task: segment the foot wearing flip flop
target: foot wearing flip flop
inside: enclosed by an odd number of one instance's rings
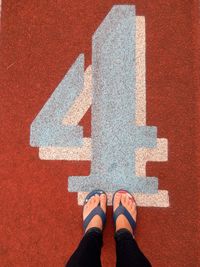
[[[93,195],[84,206],[83,211],[83,220],[85,220],[90,213],[99,205],[100,205],[105,214],[106,212],[106,205],[107,201],[106,196],[105,194],[101,194],[100,197],[97,193],[94,197]],[[90,228],[95,227],[96,227],[102,230],[103,226],[103,223],[101,218],[99,215],[95,215],[89,223],[86,229],[85,230],[86,233]]]
[[[120,206],[120,202],[122,206],[125,207],[130,214],[134,221],[136,222],[137,211],[136,208],[136,204],[133,198],[129,193],[122,192],[118,191],[120,192],[116,192],[113,202],[113,209],[114,213],[119,206]],[[120,229],[124,228],[131,232],[133,235],[133,230],[128,220],[125,215],[121,214],[117,217],[116,222],[116,231],[120,230]]]

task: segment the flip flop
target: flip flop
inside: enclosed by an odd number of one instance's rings
[[[106,219],[106,215],[102,208],[100,206],[100,202],[99,205],[91,211],[89,215],[87,216],[83,222],[84,233],[88,225],[93,218],[94,216],[99,215],[102,221],[103,227],[105,226]],[[88,202],[91,197],[96,195],[96,194],[100,196],[101,194],[105,194],[106,196],[106,193],[104,191],[100,190],[95,190],[91,192],[86,196],[84,203],[84,207],[87,202]]]
[[[136,223],[132,216],[127,209],[123,206],[121,202],[120,202],[119,206],[115,211],[113,214],[114,224],[115,222],[115,230],[116,228],[116,221],[119,215],[123,214],[127,219],[132,228],[133,231],[133,233],[136,227]],[[131,193],[126,190],[121,190],[123,189],[116,191],[113,196],[112,203],[113,205],[114,201],[115,194],[121,192],[119,193],[127,194],[127,193],[129,194],[131,199],[135,202],[135,200]]]

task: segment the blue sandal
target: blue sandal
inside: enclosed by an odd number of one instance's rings
[[[133,233],[136,227],[136,223],[132,216],[127,209],[123,206],[121,202],[120,203],[120,204],[118,208],[117,208],[113,214],[113,217],[115,225],[115,230],[116,228],[116,221],[119,215],[123,214],[127,219],[132,228],[133,231]],[[134,202],[135,202],[135,200],[131,193],[126,190],[121,190],[123,189],[116,191],[113,196],[112,203],[113,205],[114,201],[115,194],[119,192],[127,194],[125,193],[128,193],[130,195]]]
[[[102,220],[103,227],[105,226],[106,220],[106,215],[105,213],[100,206],[100,204],[95,208],[90,212],[90,213],[85,219],[83,222],[84,233],[88,225],[93,218],[94,216],[99,215]],[[86,196],[84,203],[84,207],[87,202],[88,202],[91,197],[96,195],[97,193],[100,197],[101,194],[105,194],[106,196],[106,193],[104,191],[100,190],[95,190],[91,192]]]

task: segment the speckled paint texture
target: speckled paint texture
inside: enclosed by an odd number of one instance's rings
[[[138,126],[146,126],[146,63],[145,56],[146,52],[145,37],[145,16],[136,16],[135,19],[135,36],[135,85],[132,89],[134,93],[133,109],[135,113],[132,121],[131,128],[134,123]],[[84,138],[83,142],[83,146],[75,147],[39,147],[39,156],[41,160],[91,160],[95,161],[95,155],[100,154],[99,151],[95,152],[92,148],[91,138]],[[63,121],[63,125],[77,125],[81,119],[85,114],[92,104],[92,96],[93,92],[92,83],[92,67],[91,65],[87,67],[84,76],[84,86],[81,92],[70,107]],[[155,148],[135,148],[132,159],[132,164],[135,168],[135,176],[146,178],[146,161],[168,161],[168,147],[167,140],[159,137]],[[146,206],[169,207],[169,200],[168,193],[165,189],[164,193],[160,191],[158,192],[154,191],[150,198],[145,195],[147,193],[141,193],[137,194],[137,205]],[[97,188],[97,183],[99,188],[106,185],[105,179],[102,179],[103,175],[99,174],[97,177],[93,176],[88,187],[88,177],[80,179],[75,178],[75,182],[72,177],[72,186],[74,189],[73,183],[80,190],[83,185],[87,191],[90,188]],[[114,175],[111,179],[115,181],[109,181],[110,187],[113,191],[122,186],[118,186],[121,179],[119,173],[115,176],[119,178],[116,179]],[[135,15],[135,11],[133,6],[116,6],[112,8],[114,14],[119,12],[121,7],[123,9],[128,7],[132,13],[132,15]],[[81,204],[80,200],[85,196],[85,192],[78,192],[78,203]],[[101,117],[97,114],[95,114],[96,119]],[[134,173],[131,173],[131,178],[134,179]],[[123,188],[128,180],[124,180]],[[99,132],[93,127],[93,131],[98,133]],[[138,190],[138,186],[135,186],[134,191]],[[113,116],[114,120],[119,116]],[[92,142],[95,144],[98,140],[98,139]],[[134,185],[131,179],[130,184]],[[99,108],[96,113],[100,113]],[[97,148],[101,150],[101,145]],[[103,158],[105,153],[101,153]],[[130,191],[130,186],[126,186]],[[145,188],[146,192],[150,188]],[[109,19],[110,14],[106,16]],[[94,112],[91,119],[93,120]],[[115,182],[119,179],[118,184]],[[129,111],[133,111],[131,107]],[[133,117],[130,112],[130,117]],[[112,151],[114,156],[115,151]],[[106,117],[102,119],[106,120]],[[107,187],[105,191],[109,188]],[[143,185],[145,187],[144,182]]]
[[[68,192],[68,176],[89,176],[91,165],[89,160],[74,161],[60,160],[41,160],[38,155],[38,148],[30,147],[30,125],[79,55],[84,53],[85,61],[85,71],[92,63],[92,53],[91,38],[113,6],[121,4],[134,4],[136,8],[136,15],[145,17],[146,45],[146,125],[157,127],[157,138],[168,140],[168,161],[146,162],[146,177],[159,177],[158,192],[166,190],[169,192],[170,208],[150,207],[138,207],[138,213],[136,237],[139,245],[154,267],[199,266],[199,240],[198,236],[199,220],[199,173],[197,169],[197,161],[199,164],[199,96],[198,92],[199,80],[199,1],[172,0],[102,1],[93,0],[83,1],[37,1],[23,1],[3,0],[1,20],[1,66],[0,83],[1,131],[0,140],[1,144],[0,191],[0,267],[28,267],[63,266],[76,247],[82,236],[82,207],[77,204],[77,193]],[[108,207],[108,219],[104,234],[104,246],[102,252],[102,266],[114,266],[116,260],[115,256],[114,229],[112,219],[112,208]],[[83,127],[83,138],[91,138],[91,108],[77,125]],[[88,148],[87,139],[84,144]]]
[[[84,83],[84,55],[80,55],[60,83],[43,107],[39,113],[36,117],[31,125],[30,134],[30,145],[34,147],[40,147],[59,146],[63,147],[68,146],[81,146],[83,142],[82,140],[83,136],[83,131],[81,126],[68,125],[68,126],[63,125],[62,121],[66,113],[76,98],[80,93]]]

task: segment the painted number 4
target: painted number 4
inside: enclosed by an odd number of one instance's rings
[[[154,177],[146,177],[145,165],[147,160],[162,161],[167,160],[167,139],[157,139],[157,127],[146,126],[146,102],[145,71],[145,22],[144,17],[136,17],[134,5],[121,5],[113,7],[94,34],[92,40],[92,65],[84,72],[84,54],[79,56],[32,123],[31,128],[30,142],[31,146],[40,148],[40,159],[58,159],[91,160],[91,172],[89,176],[69,177],[68,188],[70,192],[79,192],[79,205],[86,192],[99,188],[111,194],[118,189],[123,188],[135,193],[139,205],[147,206],[147,202],[152,206],[168,206],[168,192],[164,190],[158,190],[158,179]],[[91,138],[83,138],[82,127],[77,124],[88,109],[92,105],[92,131]]]

